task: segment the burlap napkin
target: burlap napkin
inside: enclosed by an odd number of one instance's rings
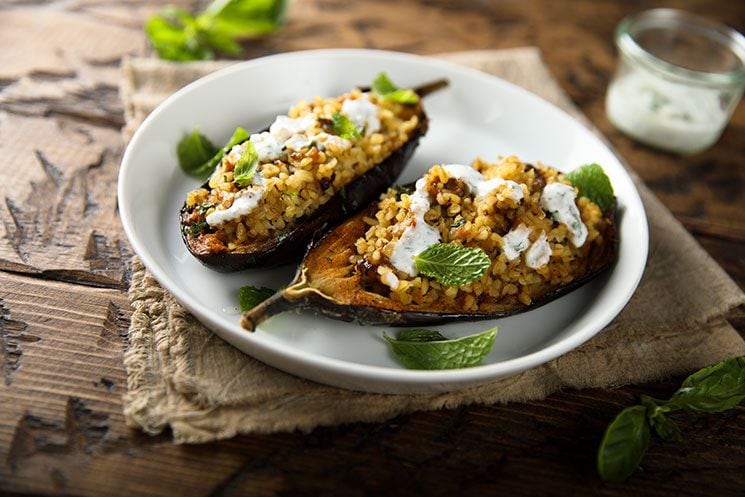
[[[636,182],[646,207],[650,229],[650,254],[644,278],[627,307],[600,335],[569,354],[521,374],[467,390],[435,395],[403,396],[360,393],[320,385],[280,372],[232,348],[199,323],[172,298],[135,259],[130,297],[134,310],[129,335],[130,345],[125,360],[128,373],[128,392],[125,396],[125,413],[128,423],[154,435],[170,425],[177,443],[205,442],[238,434],[312,429],[316,426],[358,421],[381,421],[411,411],[446,408],[473,403],[487,404],[540,399],[562,388],[606,387],[651,380],[695,369],[734,355],[745,354],[745,342],[721,316],[731,307],[745,303],[745,295],[637,178]],[[165,97],[194,79],[226,65],[220,62],[177,65],[151,59],[135,59],[125,62],[122,94],[127,112],[126,136]],[[545,98],[587,123],[547,70],[536,48],[454,53],[440,56],[454,62],[474,67],[517,84]]]

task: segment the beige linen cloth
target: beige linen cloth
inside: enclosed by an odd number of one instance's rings
[[[129,295],[134,308],[129,335],[130,345],[125,359],[128,375],[128,391],[124,398],[127,423],[154,435],[170,425],[176,442],[195,443],[230,437],[239,434],[313,429],[318,426],[361,421],[381,421],[406,412],[454,407],[471,403],[489,404],[540,399],[562,388],[608,387],[657,379],[674,374],[685,373],[734,355],[745,355],[745,342],[721,315],[734,306],[745,303],[745,295],[652,194],[634,175],[647,211],[651,238],[647,267],[641,285],[622,313],[600,334],[577,349],[546,364],[517,375],[463,391],[430,395],[385,395],[354,392],[321,385],[278,371],[236,350],[204,327],[163,290],[137,259],[134,264],[134,273]],[[125,62],[122,95],[128,112],[125,134],[128,138],[147,114],[167,96],[194,79],[226,65],[222,63],[171,64],[154,59],[135,59]],[[534,92],[589,125],[548,72],[536,47],[505,50],[452,53],[440,57],[501,77]]]

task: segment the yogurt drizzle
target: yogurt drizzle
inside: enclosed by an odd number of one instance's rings
[[[440,231],[426,223],[424,216],[430,207],[429,195],[426,189],[426,178],[420,178],[416,183],[416,188],[410,199],[410,210],[413,215],[409,225],[404,231],[395,246],[390,258],[393,267],[411,276],[416,276],[418,272],[413,258],[441,240]],[[449,177],[462,180],[469,186],[477,201],[484,198],[492,191],[503,185],[508,187],[508,197],[516,202],[522,201],[524,195],[521,186],[514,181],[495,178],[487,180],[477,171],[469,166],[457,164],[449,164],[443,166]]]
[[[297,151],[309,146],[316,140],[322,150],[333,144],[338,150],[345,150],[351,147],[351,141],[322,131],[314,136],[307,133],[318,124],[313,114],[293,119],[285,115],[278,115],[268,131],[252,134],[249,139],[254,144],[260,163],[268,163],[281,158],[290,150]],[[206,223],[213,226],[245,216],[255,209],[266,192],[259,169],[254,176],[253,184],[247,188],[236,193],[231,207],[224,209],[219,207],[206,217]],[[365,93],[362,98],[345,100],[342,105],[342,112],[368,135],[378,131],[381,126],[378,116],[378,107],[370,101]],[[233,146],[228,155],[233,162],[237,162],[245,149],[245,144]]]
[[[545,186],[541,196],[540,202],[542,209],[550,213],[554,220],[566,226],[571,234],[571,240],[575,247],[580,247],[585,243],[588,233],[588,229],[581,220],[580,214],[575,202],[576,194],[574,187],[556,181]]]

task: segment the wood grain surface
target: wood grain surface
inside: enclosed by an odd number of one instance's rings
[[[3,234],[0,245],[0,495],[204,495],[484,495],[498,493],[517,495],[742,495],[745,484],[745,407],[717,415],[674,415],[686,434],[683,443],[663,444],[654,439],[641,470],[625,484],[603,484],[594,473],[594,454],[607,422],[642,393],[664,397],[675,389],[680,377],[653,384],[605,390],[566,391],[539,402],[503,406],[473,407],[401,416],[384,424],[356,424],[293,434],[239,437],[225,442],[196,446],[175,446],[167,434],[153,438],[125,427],[120,407],[126,379],[122,363],[130,311],[126,297],[131,251],[119,223],[115,196],[117,171],[123,148],[119,132],[124,116],[118,96],[119,63],[124,54],[148,54],[141,24],[162,2],[111,0],[7,0],[0,5],[0,207]],[[745,105],[740,105],[718,144],[710,150],[687,158],[664,154],[633,142],[612,128],[604,113],[604,93],[617,61],[611,34],[623,15],[655,6],[675,6],[719,20],[745,32],[745,3],[724,0],[664,2],[469,0],[370,1],[296,0],[291,4],[287,24],[275,35],[245,44],[246,57],[317,47],[369,47],[426,54],[456,50],[537,45],[564,89],[707,250],[741,286],[745,287]],[[728,319],[745,334],[745,311],[736,309]],[[193,9],[199,4],[172,1]]]

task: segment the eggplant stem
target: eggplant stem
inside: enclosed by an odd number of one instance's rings
[[[264,321],[277,314],[284,312],[293,308],[295,304],[285,299],[282,291],[276,293],[260,304],[243,314],[240,321],[241,326],[246,330],[250,332],[255,331],[257,326]]]
[[[421,97],[425,97],[428,95],[448,86],[449,84],[449,80],[443,78],[429,83],[427,83],[414,89],[415,93]]]

